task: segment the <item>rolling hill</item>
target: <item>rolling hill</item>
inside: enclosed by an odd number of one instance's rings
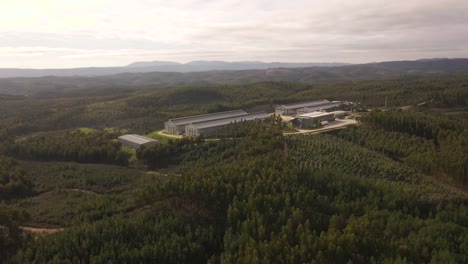
[[[46,96],[52,94],[59,94],[64,92],[81,90],[91,93],[97,89],[118,88],[132,89],[151,86],[168,86],[194,84],[236,84],[269,81],[280,81],[310,83],[323,83],[341,81],[376,79],[410,75],[454,73],[468,71],[468,59],[439,59],[435,60],[400,61],[331,67],[283,68],[273,68],[258,70],[218,71],[189,72],[185,73],[177,72],[124,73],[112,75],[89,77],[74,76],[70,77],[57,77],[51,76],[35,78],[8,78],[0,79],[0,94],[29,96],[34,95]]]
[[[310,67],[328,67],[349,65],[345,63],[290,63],[270,62],[272,63],[243,61],[237,62],[213,61],[194,61],[183,64],[182,63],[166,61],[154,61],[150,62],[137,62],[121,67],[93,67],[62,69],[26,69],[6,68],[0,69],[0,78],[21,77],[67,76],[99,76],[123,73],[165,72],[195,72],[217,70],[242,70],[265,69],[282,67],[283,68]]]

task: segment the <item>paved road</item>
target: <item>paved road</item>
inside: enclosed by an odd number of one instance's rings
[[[323,127],[318,129],[308,130],[303,130],[301,129],[297,132],[291,132],[283,133],[283,135],[287,135],[308,134],[315,134],[338,129],[341,129],[345,127],[351,125],[359,123],[354,119],[339,119],[334,121],[330,121],[328,124]],[[157,132],[159,135],[172,138],[180,138],[184,137],[181,135],[167,134],[163,132],[163,130]],[[215,141],[220,139],[205,139],[208,141]]]
[[[308,130],[302,130],[302,129],[297,132],[285,133],[282,135],[288,135],[307,134],[316,134],[325,132],[333,130],[345,128],[345,127],[350,125],[357,124],[357,121],[354,119],[340,119],[338,120],[332,121],[323,127],[318,129]]]

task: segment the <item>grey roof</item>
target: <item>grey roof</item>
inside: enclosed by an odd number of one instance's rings
[[[235,110],[222,112],[207,114],[193,116],[170,119],[169,118],[168,122],[172,122],[175,125],[186,125],[188,124],[202,122],[214,120],[227,118],[240,116],[245,115],[248,113],[241,109],[237,109],[239,110]]]
[[[318,117],[330,115],[333,115],[333,113],[325,112],[310,112],[312,113],[308,113],[302,114],[296,117],[299,118],[307,118]]]
[[[138,144],[145,144],[151,142],[157,142],[157,140],[143,136],[134,134],[126,134],[128,135],[124,135],[117,138],[120,139],[121,139]]]
[[[347,111],[340,110],[329,112],[335,114],[336,115],[345,114],[349,113]]]
[[[222,119],[209,121],[205,122],[194,123],[188,126],[198,129],[201,129],[220,126],[227,125],[231,123],[245,121],[249,121],[257,119],[264,119],[270,117],[270,115],[265,112],[256,112],[258,113],[254,113],[241,116]]]
[[[287,109],[295,109],[305,107],[311,107],[326,104],[330,103],[330,101],[324,99],[324,100],[311,101],[307,102],[296,103],[292,104],[280,105],[279,106],[284,108]]]
[[[300,108],[301,109],[323,109],[332,108],[338,106],[342,104],[342,102],[338,101],[334,101],[332,102],[326,103],[313,106],[311,106]]]

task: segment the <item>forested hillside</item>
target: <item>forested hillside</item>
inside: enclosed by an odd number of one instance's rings
[[[249,132],[247,138],[203,143],[185,142],[192,146],[188,149],[180,148],[175,154],[182,155],[173,176],[135,191],[135,206],[140,209],[100,220],[82,220],[63,232],[33,239],[11,259],[13,263],[58,261],[67,259],[73,262],[87,261],[99,263],[107,262],[222,263],[331,263],[361,263],[404,262],[463,263],[467,261],[468,230],[465,198],[430,184],[418,172],[383,155],[331,136],[293,136],[284,138],[275,124],[264,124]]]
[[[468,183],[468,122],[461,120],[451,119],[446,116],[432,112],[402,111],[388,111],[384,112],[375,112],[361,118],[365,125],[340,132],[339,136],[352,142],[392,156],[396,159],[402,159],[422,172],[440,177],[444,176],[453,178],[464,184]]]
[[[186,63],[182,63],[166,61],[155,61],[151,62],[137,62],[121,67],[92,67],[82,68],[60,69],[30,69],[0,68],[0,78],[17,77],[32,77],[55,76],[96,76],[109,75],[121,73],[134,73],[157,72],[190,72],[230,70],[249,70],[258,69],[281,68],[316,67],[330,67],[348,65],[347,63],[281,63],[277,62],[267,63],[255,61],[239,62],[211,61],[194,61]]]
[[[468,74],[460,73],[447,75],[403,76],[394,78],[326,83],[264,82],[242,84],[187,85],[171,87],[154,85],[90,90],[65,89],[59,92],[0,97],[0,260],[5,263],[468,263],[467,163],[468,151]],[[353,101],[349,108],[359,119],[358,125],[325,134],[283,135],[285,126],[277,116],[264,121],[236,124],[227,128],[220,140],[197,138],[169,138],[157,133],[168,118],[242,108],[248,111],[272,111],[274,104],[321,99]],[[115,139],[126,132],[143,134],[162,140],[156,146],[132,150],[121,146]],[[49,234],[31,233],[34,228],[45,229]]]
[[[0,97],[0,139],[11,135],[18,136],[43,131],[59,130],[84,127],[104,128],[108,127],[128,129],[132,132],[145,133],[162,128],[165,120],[183,115],[197,114],[242,108],[248,111],[272,111],[275,104],[321,99],[353,101],[356,109],[364,110],[370,107],[384,106],[386,98],[388,107],[408,106],[426,102],[435,107],[451,107],[466,108],[468,100],[468,74],[457,74],[455,75],[401,77],[382,80],[354,81],[323,84],[310,84],[283,82],[267,82],[233,85],[192,85],[172,87],[138,87],[131,89],[110,89],[87,91],[72,90],[68,92],[49,95],[45,97]]]
[[[62,134],[57,135],[51,134],[42,136],[38,135],[23,139],[11,144],[6,144],[6,153],[17,158],[23,159],[49,161],[74,161],[84,163],[101,163],[121,165],[128,165],[129,154],[121,150],[121,144],[111,140],[116,138],[116,134],[104,132],[94,132],[86,133],[79,131],[73,131]]]
[[[370,80],[374,79],[395,78],[403,76],[432,75],[436,77],[442,74],[454,74],[468,71],[468,59],[442,59],[438,60],[400,61],[363,64],[335,67],[284,68],[273,68],[262,70],[211,71],[183,73],[179,72],[151,72],[123,73],[112,75],[93,77],[78,76],[71,73],[69,77],[61,77],[51,76],[54,72],[43,77],[33,78],[0,78],[0,94],[19,95],[38,95],[45,96],[53,94],[60,94],[72,91],[80,91],[90,94],[96,90],[122,88],[130,89],[153,86],[175,86],[199,84],[203,85],[210,84],[242,84],[271,81],[279,82],[283,81],[290,82],[313,83],[331,83],[343,81]],[[127,70],[135,70],[133,67]],[[94,69],[83,69],[90,71]],[[84,74],[89,76],[93,74]]]

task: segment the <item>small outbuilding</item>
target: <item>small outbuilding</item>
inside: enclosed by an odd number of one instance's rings
[[[292,124],[296,127],[305,129],[311,127],[320,123],[323,121],[334,121],[336,116],[332,113],[324,112],[310,112],[312,113],[308,113],[297,116],[292,120]]]
[[[139,135],[135,134],[129,134],[118,137],[118,141],[124,146],[136,149],[140,148],[142,146],[148,147],[159,143],[159,141],[154,139]]]
[[[335,118],[340,118],[344,117],[348,115],[348,112],[346,111],[339,110],[337,111],[330,112],[334,114]]]

